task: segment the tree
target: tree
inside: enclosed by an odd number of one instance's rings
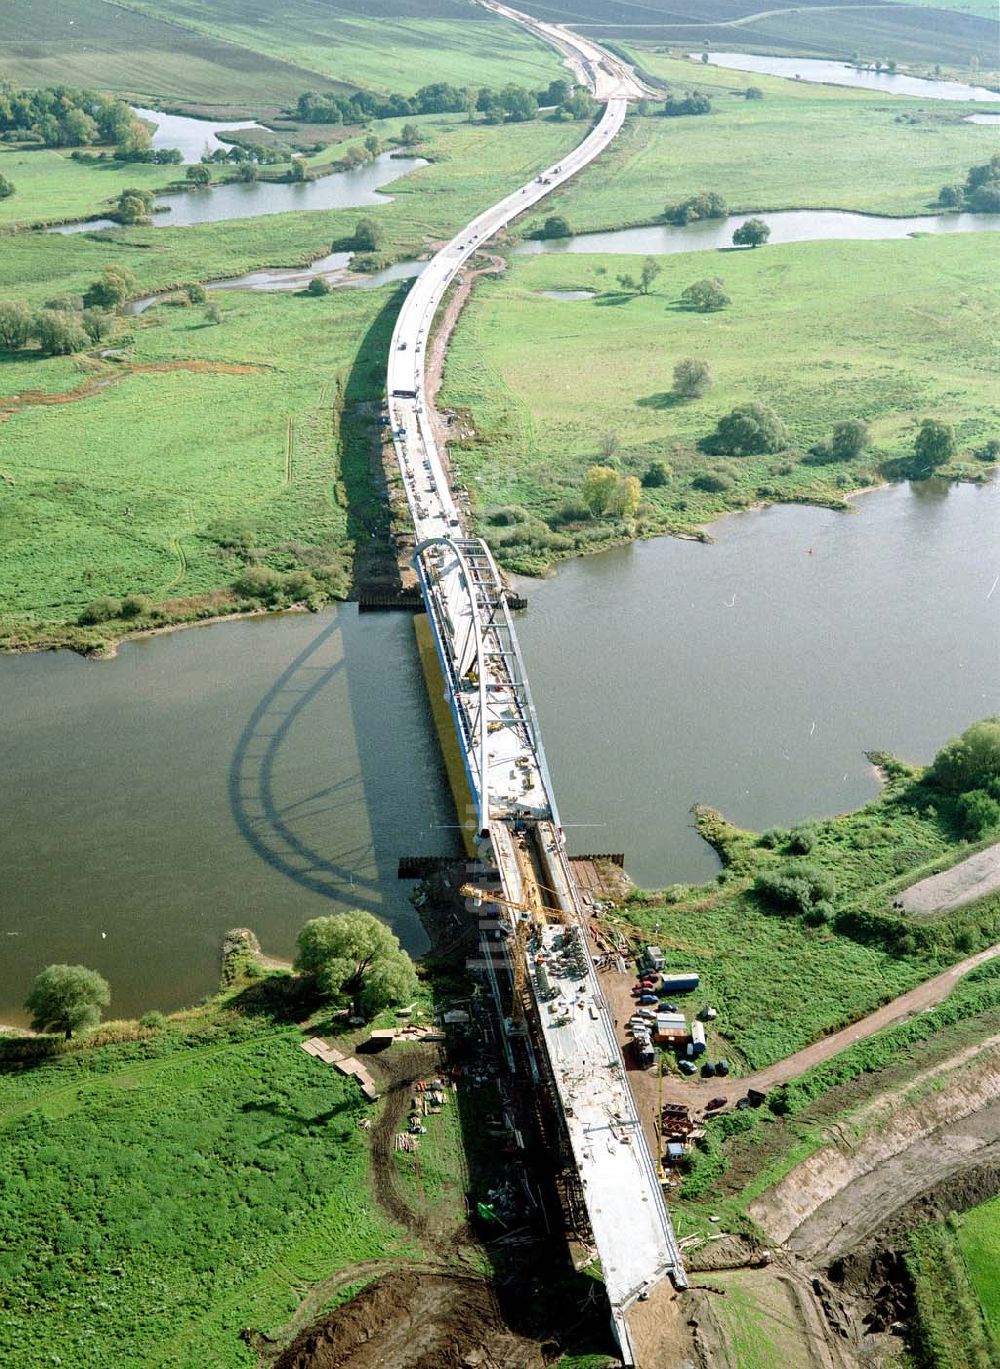
[[[607,512],[613,504],[620,477],[617,471],[607,466],[596,465],[587,470],[582,489],[582,499],[593,515],[599,516]]]
[[[310,281],[306,292],[312,296],[323,296],[327,295],[332,291],[329,282],[322,276],[315,276]]]
[[[76,1032],[92,1029],[99,1022],[101,1010],[110,1003],[110,989],[105,979],[99,973],[79,965],[54,964],[49,966],[36,977],[24,1005],[32,1015],[32,1026],[36,1031],[63,1032],[67,1041]]]
[[[566,217],[562,215],[554,215],[547,217],[539,233],[541,238],[564,238],[572,236],[572,229]]]
[[[657,460],[650,463],[640,482],[644,488],[659,488],[665,486],[669,480],[671,472],[669,465],[661,460]]]
[[[910,478],[919,479],[929,478],[937,467],[949,460],[955,454],[956,446],[954,430],[950,424],[936,419],[924,419],[914,441],[914,456],[910,466]]]
[[[378,155],[381,145],[379,138],[373,134],[368,134],[364,140],[364,147],[371,157],[374,158]]]
[[[719,419],[714,433],[704,441],[703,446],[708,451],[736,456],[772,453],[782,450],[789,445],[789,433],[775,412],[767,406],[756,403],[748,403],[737,407],[728,414]]]
[[[292,182],[307,182],[310,178],[307,162],[301,156],[293,156],[290,163],[289,170],[289,175]]]
[[[203,285],[199,282],[190,282],[183,287],[183,291],[191,305],[202,304],[207,301],[207,293]]]
[[[663,114],[668,117],[709,114],[712,109],[711,101],[706,95],[690,91],[686,97],[678,99],[669,94],[664,104]],[[704,60],[707,60],[707,54],[704,54]]]
[[[612,505],[613,510],[620,518],[633,518],[636,512],[641,498],[641,483],[637,477],[630,475],[620,479],[615,490]]]
[[[115,212],[118,219],[122,224],[129,225],[148,224],[151,220],[154,203],[154,196],[150,191],[136,188],[127,188],[120,193]],[[204,170],[206,168],[190,168]]]
[[[50,355],[68,355],[85,350],[90,340],[77,315],[63,311],[43,309],[36,316],[34,330],[42,351]]]
[[[676,363],[673,369],[673,393],[682,398],[698,398],[707,391],[713,381],[707,361],[691,358],[684,358]]]
[[[619,445],[619,441],[618,434],[613,431],[607,431],[602,437],[600,443],[600,448],[601,454],[606,461],[610,460],[614,457]]]
[[[185,174],[187,179],[193,186],[200,187],[208,186],[211,182],[212,177],[210,169],[206,166],[202,164],[188,166]]]
[[[926,777],[929,782],[944,790],[954,793],[968,792],[980,788],[991,790],[1000,785],[1000,715],[993,715],[971,725],[959,737],[949,740],[934,758]]]
[[[15,192],[15,187],[13,183],[3,175],[0,175],[0,200],[12,196]]]
[[[339,1000],[349,1002],[353,1012],[370,1016],[388,1004],[401,1002],[416,989],[416,974],[410,957],[402,950],[398,939],[386,925],[369,913],[362,911],[351,911],[334,916],[317,917],[306,923],[299,933],[296,970],[315,979],[322,991]]]
[[[422,139],[419,127],[412,123],[407,123],[402,126],[400,137],[400,141],[404,146],[411,147],[420,143]]]
[[[680,298],[682,306],[687,309],[702,312],[710,312],[722,310],[732,302],[724,288],[724,282],[719,278],[706,278],[693,283],[682,291]]]
[[[755,248],[766,243],[770,236],[770,227],[762,220],[758,218],[750,218],[736,228],[732,236],[732,241],[735,246]]]
[[[33,332],[34,318],[29,308],[21,302],[0,302],[0,346],[12,351],[19,349],[27,343]]]
[[[79,317],[82,328],[93,345],[99,344],[112,336],[116,326],[116,320],[114,315],[96,308],[88,308],[83,310]]]
[[[504,87],[499,96],[499,102],[511,122],[519,122],[530,121],[536,117],[538,110],[537,100],[533,93],[521,87],[511,84]]]
[[[206,322],[212,325],[221,325],[224,320],[224,315],[220,304],[216,301],[212,301],[208,303],[205,312],[205,316]]]
[[[964,195],[963,186],[956,184],[943,185],[938,196],[938,203],[942,208],[953,209],[959,208],[963,205]]]
[[[703,191],[676,204],[666,206],[663,213],[665,221],[680,226],[704,219],[717,219],[726,217],[729,211],[723,195],[713,191]]]
[[[253,183],[257,181],[259,176],[259,172],[257,167],[253,162],[247,161],[240,164],[237,170],[237,181],[244,183]]]
[[[832,458],[837,461],[856,460],[870,445],[871,437],[868,425],[863,419],[847,419],[834,424],[830,449]]]
[[[368,217],[358,220],[353,237],[353,246],[356,251],[365,251],[372,252],[379,251],[384,243],[385,236],[383,227],[373,218]]]
[[[662,268],[655,258],[649,256],[644,259],[640,275],[639,288],[641,294],[648,295],[652,284],[661,272]]]
[[[748,86],[743,93],[746,100],[760,100],[764,99],[764,91],[760,88],[753,86]]]
[[[137,284],[135,276],[129,268],[121,265],[112,265],[104,268],[101,279],[88,286],[83,295],[84,305],[88,307],[115,308],[125,302],[135,290]]]

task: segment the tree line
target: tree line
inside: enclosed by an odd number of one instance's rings
[[[1000,152],[992,156],[988,162],[970,168],[964,183],[954,183],[943,186],[938,197],[938,204],[947,209],[958,209],[976,213],[1000,213]]]
[[[591,117],[597,104],[586,90],[558,78],[543,90],[536,91],[511,83],[498,90],[487,87],[458,87],[446,82],[438,82],[422,87],[411,97],[397,93],[381,96],[361,90],[349,96],[327,93],[305,92],[288,112],[303,123],[360,124],[373,120],[443,113],[466,113],[471,121],[479,113],[489,123],[528,121],[535,118],[541,109],[551,109],[557,118],[582,120]]]
[[[124,101],[90,90],[61,86],[24,90],[7,83],[0,83],[0,138],[6,141],[20,141],[29,138],[47,147],[81,147],[97,144],[115,145],[123,159],[132,159],[137,154],[151,154],[149,132]]]

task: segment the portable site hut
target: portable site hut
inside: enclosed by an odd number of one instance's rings
[[[702,1023],[696,1020],[691,1023],[690,1036],[691,1034],[691,1054],[696,1056],[704,1053],[706,1049],[705,1029]]]
[[[656,1038],[659,1043],[671,1045],[684,1043],[688,1036],[688,1027],[684,1015],[679,1013],[658,1013],[656,1020]]]

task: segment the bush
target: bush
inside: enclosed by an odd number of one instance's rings
[[[767,849],[783,849],[791,836],[787,830],[779,828],[770,828],[759,837],[758,845]]]
[[[152,607],[150,599],[146,596],[141,594],[129,594],[121,601],[120,616],[125,619],[131,619],[148,615]]]
[[[712,493],[721,493],[732,489],[735,483],[732,477],[727,472],[710,470],[699,473],[692,480],[692,487],[699,490]]]
[[[686,398],[701,397],[710,387],[713,380],[707,361],[693,358],[684,358],[676,363],[673,369],[673,391],[676,395]]]
[[[234,585],[236,592],[246,597],[268,603],[274,603],[281,597],[283,586],[283,578],[280,573],[266,566],[253,565],[246,568]]]
[[[207,294],[203,285],[198,282],[192,282],[182,287],[191,305],[204,304],[207,300]]]
[[[43,309],[35,318],[34,331],[42,351],[50,355],[68,355],[85,350],[90,343],[90,338],[76,315],[62,311]]]
[[[309,283],[307,287],[306,293],[315,297],[324,296],[331,293],[331,287],[328,281],[322,276],[315,276]]]
[[[765,902],[782,911],[806,913],[819,908],[823,908],[823,920],[827,920],[826,909],[832,914],[832,902],[837,890],[833,876],[819,867],[802,862],[787,861],[777,868],[760,873],[754,880],[753,891]]]
[[[663,214],[665,221],[680,227],[692,222],[704,219],[718,219],[727,217],[728,208],[724,197],[717,192],[703,191],[671,206],[666,207]]]
[[[1000,457],[1000,440],[996,439],[990,439],[981,447],[976,449],[974,453],[975,459],[990,463],[996,463]]]
[[[93,601],[84,608],[79,617],[80,624],[85,625],[97,624],[122,617],[122,600],[109,596],[104,596]]]
[[[771,408],[755,402],[739,406],[719,420],[715,432],[702,442],[703,450],[738,456],[778,452],[789,445],[789,435],[784,425]]]
[[[817,836],[816,829],[811,825],[800,825],[791,831],[788,841],[788,848],[791,853],[803,855],[808,854],[815,848]]]
[[[143,1015],[139,1020],[139,1025],[146,1028],[161,1029],[167,1025],[168,1019],[165,1014],[157,1010],[151,1010]]]
[[[542,227],[537,234],[538,238],[551,239],[566,238],[572,236],[572,229],[567,218],[561,214],[547,217]]]
[[[661,460],[651,462],[641,479],[641,483],[644,488],[661,488],[668,483],[671,473],[669,465]]]
[[[9,179],[0,174],[0,199],[5,199],[15,194],[15,186]]]

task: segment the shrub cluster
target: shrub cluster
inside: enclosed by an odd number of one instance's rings
[[[964,183],[944,185],[938,197],[938,204],[949,209],[961,209],[975,213],[1000,213],[1000,153],[995,153],[987,163],[971,167]]]

